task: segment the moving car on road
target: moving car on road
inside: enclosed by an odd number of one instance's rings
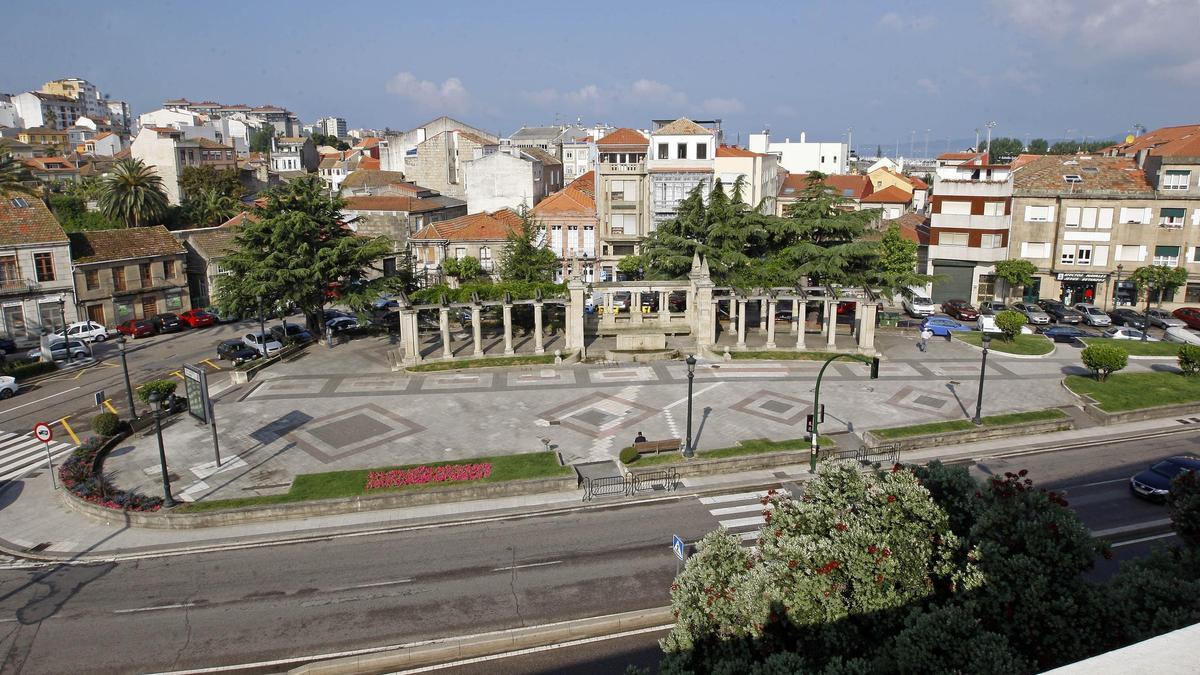
[[[953,332],[966,331],[971,331],[970,327],[956,321],[950,317],[941,315],[937,315],[926,318],[921,325],[922,330],[927,328],[934,336],[949,337]]]
[[[178,332],[184,328],[184,324],[175,313],[161,313],[155,315],[151,320],[158,333],[165,333]]]
[[[1117,309],[1111,313],[1112,324],[1119,326],[1127,326],[1140,329],[1146,327],[1146,318],[1135,310],[1123,307]]]
[[[1155,342],[1159,341],[1158,339],[1144,334],[1141,330],[1127,327],[1115,327],[1105,330],[1102,334],[1103,337],[1119,340],[1144,340],[1150,342]]]
[[[911,316],[915,318],[930,316],[936,313],[937,309],[932,300],[925,296],[913,294],[905,296],[902,302],[904,310]]]
[[[262,331],[254,331],[245,335],[242,340],[244,344],[258,353],[265,356],[282,349],[283,345],[269,332],[264,334]]]
[[[1071,343],[1082,337],[1097,337],[1092,333],[1085,331],[1073,326],[1062,325],[1047,327],[1041,331],[1042,335],[1057,343]]]
[[[1184,322],[1189,328],[1200,329],[1200,308],[1190,307],[1178,308],[1173,313],[1174,316]]]
[[[14,377],[10,376],[0,376],[0,400],[10,398],[18,393],[19,388]]]
[[[1111,326],[1112,320],[1109,315],[1099,308],[1092,304],[1084,303],[1075,304],[1073,308],[1082,315],[1084,323],[1091,326],[1102,327],[1106,327]]]
[[[1185,322],[1177,318],[1170,312],[1164,309],[1156,308],[1152,308],[1146,312],[1149,322],[1152,326],[1164,328],[1181,327],[1186,327]]]
[[[144,319],[132,319],[118,325],[117,330],[120,334],[127,335],[133,338],[152,336],[156,334],[157,330],[152,322]]]
[[[108,338],[108,330],[101,324],[91,321],[73,323],[67,326],[65,331],[58,331],[55,335],[64,336],[71,339],[81,340],[85,342],[101,342]]]
[[[1083,320],[1083,315],[1079,312],[1067,306],[1063,303],[1055,300],[1042,299],[1037,301],[1037,304],[1058,323],[1077,324]]]
[[[68,348],[71,359],[82,359],[90,356],[91,352],[86,343],[75,340],[64,340],[60,336],[52,339],[49,345],[52,360],[59,361],[68,359]],[[28,359],[39,360],[42,358],[42,352],[40,347],[29,351],[27,354]]]
[[[1181,474],[1188,471],[1200,472],[1200,458],[1192,456],[1175,456],[1160,461],[1152,465],[1147,469],[1130,478],[1130,488],[1134,495],[1153,501],[1165,501],[1172,481]]]
[[[202,309],[191,309],[181,314],[179,318],[185,323],[192,328],[199,328],[211,326],[216,322],[216,317],[212,314]]]
[[[1013,305],[1013,310],[1023,314],[1030,324],[1039,325],[1049,324],[1052,318],[1035,304],[1022,302],[1018,302]]]
[[[941,308],[943,313],[955,319],[963,321],[973,321],[977,319],[979,313],[968,301],[960,299],[951,299],[943,303]]]
[[[236,365],[261,357],[261,355],[258,350],[247,345],[243,340],[235,339],[229,339],[218,343],[217,352],[218,359],[231,361]]]

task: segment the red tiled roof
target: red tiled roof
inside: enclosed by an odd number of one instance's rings
[[[596,205],[592,194],[575,187],[573,183],[567,187],[545,198],[532,209],[532,213],[536,216],[556,215],[563,216],[567,215],[596,218]]]
[[[649,140],[638,131],[628,128],[619,128],[597,140],[597,146],[612,145],[648,146]]]
[[[717,148],[716,157],[759,157],[766,156],[762,153],[752,152],[747,149],[736,146],[725,145],[721,145]]]
[[[368,156],[364,156],[360,161],[358,165],[358,169],[363,170],[379,170],[381,165],[381,160]]]
[[[345,209],[359,211],[387,211],[422,212],[440,209],[443,205],[435,201],[403,196],[354,196],[345,198],[346,204]]]
[[[929,245],[929,227],[927,218],[917,213],[907,213],[895,219],[885,220],[881,223],[885,229],[891,224],[896,224],[900,229],[900,233],[906,239],[924,245]]]
[[[937,156],[936,160],[968,160],[977,157],[979,153],[965,152],[949,152]]]
[[[243,211],[221,224],[219,227],[239,227],[247,221],[256,222],[260,219],[255,215],[248,211]],[[256,205],[261,205],[256,202]]]
[[[409,239],[413,240],[486,241],[497,241],[506,239],[509,233],[521,226],[521,218],[515,211],[505,208],[492,213],[483,212],[464,216],[450,220],[430,224]]]
[[[848,175],[838,174],[826,175],[822,183],[835,190],[842,196],[850,199],[861,200],[872,193],[873,187],[868,176],[860,174]],[[788,174],[781,185],[778,196],[783,198],[798,197],[809,185],[809,174]]]
[[[595,171],[588,171],[572,181],[567,187],[572,187],[582,191],[594,198],[595,180]]]
[[[895,186],[888,186],[883,189],[866,196],[861,201],[865,203],[881,203],[898,204],[909,203],[912,199],[912,195],[902,189]]]
[[[1013,174],[1013,191],[1069,191],[1073,193],[1104,192],[1137,193],[1151,194],[1153,188],[1133,157],[1082,156],[1074,155],[1045,155],[1025,162]],[[1066,175],[1079,175],[1079,181],[1069,184],[1064,180]]]
[[[380,139],[375,137],[365,137],[354,146],[357,148],[361,148],[365,149],[378,146]]]
[[[1130,143],[1122,143],[1112,146],[1111,150],[1117,154],[1131,156],[1144,149],[1150,149],[1150,154],[1162,156],[1200,156],[1200,125],[1184,125],[1172,127],[1166,127],[1154,130],[1137,137]]]
[[[181,243],[162,225],[155,226],[79,232],[70,234],[72,260],[77,263],[89,263],[122,260],[133,258],[179,255],[187,253]]]
[[[8,246],[68,241],[67,235],[55,217],[45,205],[40,198],[21,194],[0,195],[0,246]],[[19,199],[27,206],[17,207],[13,202]]]

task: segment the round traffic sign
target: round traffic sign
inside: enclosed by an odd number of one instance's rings
[[[40,441],[47,443],[51,441],[53,437],[53,433],[51,427],[45,423],[40,422],[34,425],[34,436]]]

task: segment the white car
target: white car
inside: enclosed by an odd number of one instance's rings
[[[1169,327],[1164,332],[1164,341],[1185,344],[1200,345],[1200,336],[1186,328],[1178,327]]]
[[[51,354],[51,359],[55,361],[68,360],[68,342],[60,337],[54,336],[49,343]],[[80,341],[72,340],[69,342],[70,348],[70,359],[82,359],[91,356],[90,348],[84,343]],[[42,352],[40,347],[30,350],[27,354],[27,358],[34,360],[41,360],[42,356]]]
[[[1111,326],[1112,322],[1111,317],[1101,309],[1092,304],[1080,303],[1072,307],[1083,315],[1084,322],[1091,326],[1102,327],[1106,327]]]
[[[1143,332],[1135,328],[1123,327],[1115,327],[1104,331],[1103,336],[1116,340],[1143,340]],[[1147,342],[1158,342],[1159,339],[1146,335],[1145,337]]]
[[[10,376],[0,376],[0,399],[9,399],[17,393],[19,388],[14,377]]]
[[[282,349],[283,345],[269,331],[265,334],[261,331],[255,331],[244,335],[243,342],[248,346],[265,356],[271,353]]]
[[[1157,308],[1152,308],[1146,312],[1150,325],[1163,328],[1183,327],[1187,326],[1184,322],[1177,318],[1170,312],[1166,310]]]
[[[905,310],[910,316],[917,318],[931,316],[937,312],[937,308],[930,298],[914,294],[905,296],[902,303]]]
[[[91,321],[71,323],[65,330],[65,337],[76,339],[86,342],[101,342],[107,339],[108,335],[108,329],[98,323]],[[55,335],[64,336],[64,331],[58,331]]]
[[[998,334],[1003,332],[996,326],[996,318],[994,314],[981,314],[976,321],[976,330],[985,333]],[[1034,334],[1034,330],[1028,325],[1022,325],[1019,332],[1022,334]]]

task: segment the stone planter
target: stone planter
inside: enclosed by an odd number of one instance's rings
[[[998,438],[1023,436],[1074,429],[1074,421],[1065,417],[1058,420],[1040,421],[993,427],[981,426],[977,428],[958,431],[951,431],[913,436],[896,439],[887,439],[879,438],[869,431],[863,434],[864,445],[869,448],[896,445],[899,451],[917,450],[926,448],[967,443]]]

